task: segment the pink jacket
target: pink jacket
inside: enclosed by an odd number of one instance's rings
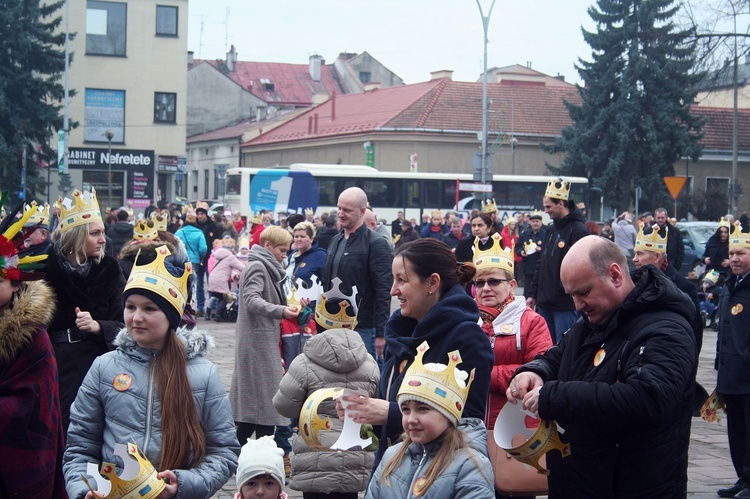
[[[239,260],[231,251],[225,248],[217,248],[213,255],[217,263],[209,275],[208,288],[209,292],[224,293],[230,292],[229,282],[233,269],[241,273],[244,268],[244,263]]]

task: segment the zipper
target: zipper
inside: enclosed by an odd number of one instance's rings
[[[147,402],[146,417],[146,421],[143,446],[142,450],[145,455],[149,445],[151,433],[154,390],[153,367],[152,362],[149,362],[148,375],[149,380],[148,383]]]
[[[413,497],[413,491],[416,481],[419,480],[420,476],[421,469],[427,457],[427,450],[426,446],[422,446],[423,448],[423,453],[416,470],[412,478],[407,498]]]

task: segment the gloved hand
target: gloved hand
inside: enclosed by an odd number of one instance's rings
[[[375,434],[373,426],[369,424],[362,424],[360,430],[360,438],[365,439],[372,437],[372,443],[362,450],[370,452],[376,452],[379,446],[379,439]]]

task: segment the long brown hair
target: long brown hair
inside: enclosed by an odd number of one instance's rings
[[[200,418],[197,411],[187,373],[186,348],[171,329],[167,333],[165,345],[154,360],[153,371],[161,406],[162,445],[159,466],[159,470],[193,467],[202,461],[206,454],[206,441]]]

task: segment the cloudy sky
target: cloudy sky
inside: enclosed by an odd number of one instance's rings
[[[454,80],[477,81],[482,70],[483,48],[482,20],[476,0],[190,0],[188,46],[198,59],[225,58],[226,48],[234,44],[241,60],[306,64],[310,55],[319,54],[330,64],[340,52],[369,53],[409,84],[427,80],[431,71],[446,69],[454,70]],[[574,66],[578,58],[590,59],[590,49],[583,40],[580,27],[594,28],[586,10],[593,0],[537,0],[524,2],[497,0],[489,21],[488,67],[530,63],[532,68],[551,75],[564,75],[567,81],[580,82]],[[492,0],[479,0],[486,16]]]

